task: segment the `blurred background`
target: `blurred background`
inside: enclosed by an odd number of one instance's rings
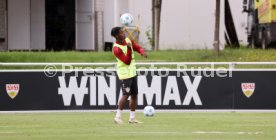
[[[179,50],[196,49],[213,49],[215,43],[221,50],[227,45],[234,45],[236,47],[240,45],[247,45],[247,20],[248,14],[243,11],[243,1],[215,0],[176,0],[172,1],[168,0],[0,0],[0,51],[14,50],[41,51],[49,50],[60,51],[68,50],[91,51],[107,51],[111,49],[113,40],[110,34],[111,28],[115,26],[122,26],[119,21],[120,16],[124,13],[131,13],[135,19],[133,26],[139,28],[139,38],[137,41],[144,47],[149,50],[168,50],[175,49]]]

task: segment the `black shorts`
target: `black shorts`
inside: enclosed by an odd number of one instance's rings
[[[133,78],[121,80],[123,95],[137,95],[138,93],[137,76],[133,77],[131,77]]]

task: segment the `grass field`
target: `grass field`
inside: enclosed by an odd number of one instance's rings
[[[271,49],[267,50],[246,48],[245,47],[238,49],[232,49],[228,48],[224,50],[222,50],[218,56],[214,54],[213,50],[180,50],[157,51],[158,52],[150,51],[148,53],[149,55],[148,59],[143,59],[140,55],[136,55],[137,62],[276,62],[276,49]],[[112,53],[113,52],[79,52],[70,51],[66,52],[0,52],[0,62],[116,62],[116,60]],[[17,66],[16,67],[12,66],[0,66],[0,69],[42,69],[45,67],[31,66],[27,67]],[[240,65],[235,68],[276,68],[276,65],[264,65],[252,66],[248,65],[244,66]],[[218,67],[229,67],[224,65]]]
[[[218,56],[214,54],[213,50],[180,50],[182,51],[176,50],[160,51],[154,52],[152,51],[148,52],[149,56],[147,60],[138,55],[136,55],[139,62],[148,61],[152,62],[156,61],[171,62],[276,62],[276,49],[272,49],[266,50],[246,48],[236,49],[231,49],[227,48],[227,49],[221,51]],[[0,62],[116,62],[115,58],[111,52],[74,52],[68,51],[70,52],[0,52]]]
[[[145,123],[132,125],[128,124],[117,125],[113,123],[114,113],[101,113],[83,112],[81,113],[16,113],[0,114],[0,140],[241,140],[276,140],[276,113],[192,113],[158,113],[153,117],[144,117],[142,113],[137,113],[137,118]],[[240,49],[226,49],[222,51],[219,56],[214,55],[213,50],[198,50],[176,51],[167,51],[149,52],[149,58],[145,59],[137,55],[138,62],[222,62],[276,62],[276,49],[265,50],[242,48]],[[0,62],[115,62],[115,58],[111,52],[17,52],[0,52]],[[123,120],[127,123],[129,113],[124,113]],[[275,68],[276,66],[270,66]]]
[[[46,113],[24,114],[0,114],[0,139],[3,140],[181,140],[241,140],[276,140],[276,113],[234,113],[232,112],[224,113],[158,113],[153,117],[144,117],[141,113],[137,113],[137,118],[145,123],[141,124],[130,124],[126,123],[121,125],[117,125],[113,123],[114,113],[102,113],[82,112],[78,113]],[[123,118],[126,122],[129,114],[125,112]]]

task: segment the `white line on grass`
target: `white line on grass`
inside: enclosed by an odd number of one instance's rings
[[[257,127],[276,127],[276,124],[243,124],[238,126],[244,126]]]
[[[183,132],[169,132],[155,131],[151,131],[145,132],[147,131],[143,131],[139,132],[113,132],[111,133],[116,133],[131,134],[183,134]]]
[[[260,131],[254,132],[248,132],[250,131],[246,132],[242,132],[244,131],[238,132],[231,132],[217,131],[196,131],[192,133],[199,134],[229,134],[244,135],[259,135],[264,133]]]
[[[8,131],[6,132],[0,132],[0,134],[15,134],[17,132]]]
[[[161,112],[168,113],[224,113],[233,112],[248,113],[276,113],[276,110],[234,110],[228,109],[230,110],[216,109],[207,109],[189,110],[184,109],[174,110],[162,110],[156,109],[155,112],[158,113],[158,112],[163,113]],[[24,111],[0,111],[0,114],[15,114],[20,113],[18,114],[31,113],[81,113],[85,112],[90,113],[88,112],[99,113],[114,113],[116,112],[115,108],[114,110],[42,110]],[[144,111],[142,109],[139,109],[136,111],[140,113]],[[124,110],[124,112],[129,112],[128,110]]]

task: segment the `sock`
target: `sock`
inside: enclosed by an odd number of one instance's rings
[[[130,119],[136,118],[135,117],[135,111],[130,111]]]
[[[116,113],[116,117],[119,118],[121,118],[121,114],[122,110],[118,109]]]

